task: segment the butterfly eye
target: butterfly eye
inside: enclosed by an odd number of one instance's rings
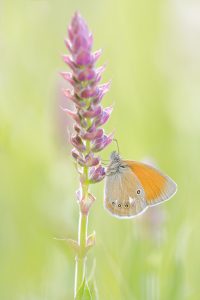
[[[130,207],[129,206],[126,202],[125,207],[126,208]]]
[[[137,190],[137,194],[140,194],[141,191],[139,190]]]
[[[121,204],[118,204],[118,207],[121,207]]]

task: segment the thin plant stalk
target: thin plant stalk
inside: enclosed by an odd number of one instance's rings
[[[83,282],[84,279],[86,275],[86,261],[87,257],[85,256],[77,255],[75,259],[76,261],[75,272],[75,276],[74,297],[76,298],[77,293],[79,288]],[[80,212],[79,214],[79,218],[78,237],[78,242],[80,249],[80,251],[84,253],[84,249],[86,248],[87,238],[88,217],[88,215],[85,215]]]
[[[75,270],[74,293],[74,297],[75,299],[78,292],[78,290],[82,284],[84,279],[86,276],[86,262],[87,258],[86,254],[87,244],[88,235],[87,237],[88,228],[88,224],[89,210],[85,215],[80,209],[79,215],[78,236],[79,253],[78,254],[75,259],[76,263]],[[85,180],[83,184],[81,186],[82,191],[82,195],[84,195],[84,197],[87,201],[89,190],[89,189],[88,167],[84,166],[83,168],[83,172],[85,175]],[[90,142],[86,140],[86,149],[89,154],[90,150]]]

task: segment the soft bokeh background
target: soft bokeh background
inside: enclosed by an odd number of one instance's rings
[[[103,54],[99,63],[107,63],[104,81],[112,78],[112,88],[104,99],[104,105],[114,104],[115,108],[112,117],[107,126],[108,131],[115,130],[123,157],[138,160],[148,159],[165,171],[178,183],[178,192],[172,200],[160,206],[151,209],[143,216],[130,220],[119,220],[111,217],[103,208],[103,182],[92,188],[97,198],[91,211],[89,223],[89,232],[96,231],[97,241],[95,248],[88,256],[88,273],[97,284],[99,300],[198,300],[200,292],[199,278],[200,274],[200,251],[199,230],[200,226],[199,175],[200,127],[200,2],[196,0],[123,0],[45,1],[41,0],[29,1],[2,1],[0,6],[0,209],[0,300],[71,300],[73,296],[74,264],[73,253],[62,243],[53,238],[77,237],[78,209],[75,199],[75,191],[78,185],[78,180],[70,154],[67,132],[70,121],[59,109],[59,105],[64,103],[60,90],[67,84],[58,76],[58,71],[67,69],[61,59],[61,54],[66,52],[63,41],[66,34],[66,28],[75,10],[79,10],[86,20],[94,34],[95,42],[94,49],[103,48]],[[110,152],[117,148],[113,143],[103,154],[103,159],[108,159]]]

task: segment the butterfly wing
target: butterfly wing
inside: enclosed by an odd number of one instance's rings
[[[129,167],[137,178],[141,184],[144,190],[145,196],[145,200],[148,206],[152,206],[169,199],[176,193],[177,187],[176,183],[169,177],[168,176],[163,174],[158,170],[153,167],[146,164],[141,163],[133,161],[124,161]]]
[[[105,187],[104,206],[109,212],[117,217],[124,218],[129,218],[137,215],[143,212],[147,207],[145,199],[145,194],[141,184],[137,177],[129,167],[127,167],[122,170],[113,174],[106,176],[105,183]]]

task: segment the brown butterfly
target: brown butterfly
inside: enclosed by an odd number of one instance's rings
[[[143,163],[127,160],[122,160],[119,154],[115,151],[111,153],[110,162],[106,171],[105,190],[104,207],[113,215],[120,218],[132,218],[144,212],[147,208],[158,204],[171,198],[177,192],[177,185],[171,178],[163,174],[158,170],[151,166]]]

